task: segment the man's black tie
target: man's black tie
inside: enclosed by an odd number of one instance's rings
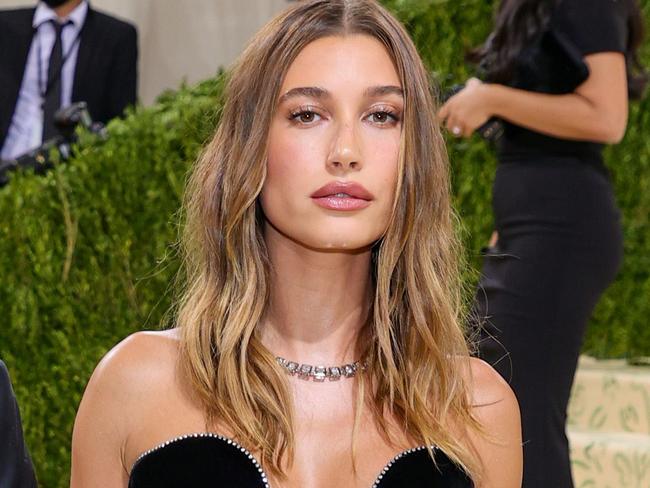
[[[54,114],[60,108],[61,102],[61,83],[63,63],[62,32],[65,27],[71,23],[70,20],[63,24],[51,19],[51,22],[55,29],[55,41],[49,59],[48,73],[43,108],[44,112],[43,129],[43,141],[50,139],[58,134],[54,124]]]

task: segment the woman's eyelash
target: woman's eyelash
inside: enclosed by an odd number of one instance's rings
[[[376,110],[369,114],[368,117],[373,117],[379,115],[380,115],[387,118],[385,119],[392,119],[393,122],[399,122],[400,118],[398,114],[392,110],[390,109],[385,109],[381,108],[383,109]],[[382,124],[385,122],[378,122]]]
[[[314,109],[307,107],[301,108],[290,112],[288,119],[292,121],[304,124],[310,124],[323,117]],[[365,119],[380,116],[384,120],[372,120],[372,122],[381,125],[387,125],[390,123],[396,123],[400,121],[400,115],[390,108],[380,108],[373,111],[366,116]]]
[[[299,109],[290,113],[289,119],[293,121],[299,121],[305,123],[309,123],[313,122],[315,118],[320,116],[315,110],[306,108],[304,109]],[[312,120],[297,120],[302,117],[310,117]]]

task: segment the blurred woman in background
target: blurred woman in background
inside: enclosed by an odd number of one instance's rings
[[[522,413],[524,448],[524,488],[567,488],[573,486],[565,428],[566,411],[586,324],[601,294],[614,279],[621,263],[623,249],[620,216],[602,156],[603,145],[618,143],[625,134],[628,112],[628,99],[642,96],[646,80],[636,55],[643,36],[642,15],[636,0],[504,0],[499,6],[495,28],[483,46],[469,55],[485,72],[485,82],[470,78],[463,90],[448,100],[439,112],[439,117],[454,135],[467,137],[491,119],[502,119],[505,128],[498,146],[498,167],[493,189],[493,208],[496,231],[486,253],[476,303],[480,326],[479,355],[490,363],[510,382],[519,400]]]

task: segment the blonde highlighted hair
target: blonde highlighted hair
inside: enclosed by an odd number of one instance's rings
[[[264,467],[280,476],[293,458],[294,438],[290,397],[285,374],[257,337],[257,327],[265,313],[271,287],[268,256],[263,235],[264,217],[257,201],[266,176],[265,160],[269,129],[285,74],[300,51],[311,42],[322,37],[364,34],[381,41],[393,61],[403,89],[405,102],[397,195],[393,214],[384,237],[374,247],[372,265],[374,293],[367,329],[367,372],[359,377],[358,413],[362,403],[371,405],[378,426],[388,437],[387,412],[396,418],[409,436],[425,445],[436,445],[476,479],[481,470],[470,444],[451,425],[479,428],[472,414],[467,372],[468,349],[461,325],[462,305],[457,243],[453,228],[447,155],[435,115],[435,104],[427,73],[408,34],[394,17],[373,0],[313,0],[300,2],[268,23],[253,39],[230,73],[220,125],[193,170],[185,195],[186,228],[183,240],[187,281],[177,317],[182,335],[181,365],[209,420],[226,424],[238,440],[259,453]]]

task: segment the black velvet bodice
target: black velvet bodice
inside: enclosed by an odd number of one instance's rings
[[[179,488],[183,487],[202,488],[271,488],[265,472],[252,454],[229,438],[209,433],[203,433],[184,436],[167,442],[143,454],[132,467],[128,488]],[[418,447],[399,454],[389,462],[378,476],[371,488],[473,488],[473,484],[460,468],[453,463],[439,449],[434,449],[437,467],[433,462],[426,448]]]

